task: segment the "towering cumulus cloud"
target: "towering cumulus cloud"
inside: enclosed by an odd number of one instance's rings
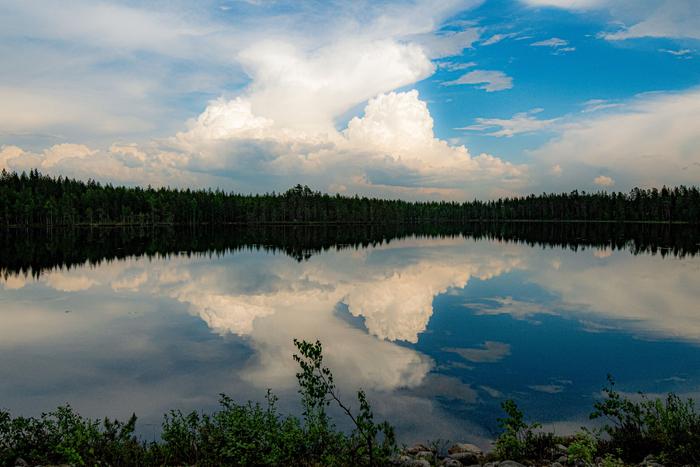
[[[437,69],[432,60],[459,54],[478,39],[481,30],[465,23],[442,30],[443,21],[457,11],[477,5],[480,1],[454,1],[435,6],[421,1],[366,5],[363,10],[343,6],[331,12],[322,7],[313,12],[300,5],[292,5],[272,23],[269,17],[246,11],[261,29],[249,27],[245,19],[235,23],[236,35],[224,28],[225,23],[208,23],[199,15],[190,23],[184,23],[180,16],[123,6],[113,8],[115,15],[150,25],[158,17],[173,27],[162,39],[181,51],[177,54],[154,48],[137,37],[119,39],[117,31],[97,42],[99,47],[143,51],[173,60],[208,61],[206,66],[237,66],[247,84],[210,101],[204,110],[173,135],[135,144],[113,143],[106,145],[55,144],[44,150],[30,151],[14,146],[3,146],[0,153],[1,167],[16,170],[38,167],[47,172],[131,183],[216,185],[245,191],[282,190],[301,181],[323,190],[409,197],[461,198],[514,189],[525,180],[526,168],[487,154],[471,155],[466,147],[436,138],[428,105],[415,90],[397,91],[430,77]],[[62,33],[56,18],[41,16],[47,27],[45,34],[49,40],[78,40]],[[310,36],[299,33],[311,14],[323,19],[327,26]],[[75,10],[104,20],[104,11],[80,3]],[[17,20],[31,18],[34,10],[17,6]],[[173,85],[180,86],[180,68],[171,77]],[[91,32],[78,28],[81,41]],[[131,89],[148,89],[143,82]],[[204,57],[197,57],[194,50],[201,50]],[[363,107],[363,114],[349,118]]]

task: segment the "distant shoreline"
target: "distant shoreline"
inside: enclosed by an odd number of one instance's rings
[[[399,225],[403,226],[420,225],[457,225],[480,224],[505,224],[514,223],[537,224],[545,223],[550,224],[643,224],[699,226],[698,224],[686,221],[625,220],[567,220],[545,219],[473,219],[469,220],[446,220],[434,221],[430,220],[407,222],[377,222],[355,221],[268,221],[209,223],[205,222],[192,224],[184,223],[121,223],[117,222],[97,223],[52,224],[48,226],[40,223],[28,225],[16,224],[5,225],[4,228],[19,229],[69,228],[76,227],[84,228],[111,227],[196,227],[200,226],[213,227],[240,226],[344,226],[352,225],[359,226],[388,226]]]

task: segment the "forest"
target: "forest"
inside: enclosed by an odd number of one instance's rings
[[[87,182],[42,174],[36,170],[21,174],[3,170],[0,176],[0,225],[5,227],[99,225],[208,225],[286,223],[358,223],[379,224],[486,221],[603,221],[700,223],[700,190],[696,187],[633,188],[629,193],[599,191],[594,193],[573,191],[569,193],[532,195],[487,201],[476,200],[461,202],[434,201],[414,202],[353,196],[330,195],[311,190],[308,186],[298,185],[283,193],[241,194],[215,190],[115,186],[91,180]]]

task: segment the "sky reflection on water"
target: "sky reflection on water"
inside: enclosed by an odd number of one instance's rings
[[[165,258],[135,258],[45,272],[37,279],[12,274],[0,282],[0,405],[17,414],[37,414],[68,401],[86,416],[128,416],[133,411],[140,415],[142,434],[154,429],[169,408],[211,410],[222,391],[238,400],[261,399],[268,386],[281,396],[282,410],[297,411],[292,338],[320,339],[343,394],[349,398],[358,387],[366,388],[378,413],[394,422],[403,441],[442,437],[487,443],[494,433],[501,400],[514,397],[530,416],[562,431],[584,424],[608,372],[615,375],[623,390],[657,392],[672,390],[692,396],[700,383],[700,258],[665,257],[593,248],[575,251],[485,240],[411,237],[374,247],[323,252],[303,261],[265,251],[240,251],[219,256],[200,255]]]

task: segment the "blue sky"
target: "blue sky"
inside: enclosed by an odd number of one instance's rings
[[[494,197],[545,191],[611,189],[697,183],[700,173],[700,6],[695,0],[480,0],[357,2],[215,1],[185,2],[75,1],[6,1],[0,5],[0,167],[16,171],[36,167],[45,172],[130,184],[220,187],[243,192],[281,190],[300,182],[325,191],[417,199]]]

